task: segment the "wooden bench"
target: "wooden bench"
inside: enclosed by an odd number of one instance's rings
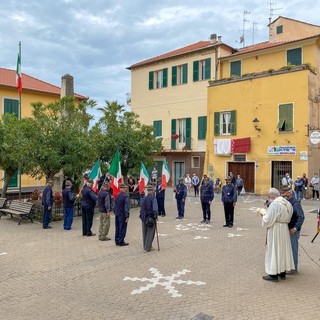
[[[33,203],[29,202],[24,202],[17,200],[12,200],[9,204],[7,208],[0,208],[0,219],[3,214],[10,214],[13,219],[13,215],[16,215],[20,217],[20,219],[18,223],[19,226],[21,222],[21,221],[25,219],[29,219],[33,224],[32,213]]]
[[[4,207],[7,200],[8,199],[0,197],[0,209]]]

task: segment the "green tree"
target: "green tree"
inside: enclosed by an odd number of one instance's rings
[[[119,105],[116,101],[111,102],[105,101],[107,105],[103,108],[97,108],[102,112],[102,116],[97,124],[93,128],[92,130],[95,134],[100,151],[100,159],[107,161],[111,161],[118,147],[120,148],[122,173],[125,177],[129,172],[132,174],[137,175],[140,170],[141,161],[147,166],[152,166],[154,162],[152,156],[159,153],[161,149],[161,141],[154,139],[153,134],[153,127],[143,124],[138,120],[139,116],[133,112],[126,111],[123,105]]]
[[[4,114],[0,122],[0,167],[5,171],[4,182],[1,196],[5,198],[7,191],[8,185],[12,177],[19,172],[21,174],[27,173],[31,168],[32,165],[29,158],[30,152],[33,147],[32,141],[33,129],[31,122],[27,119],[18,119],[14,114]]]
[[[40,102],[33,103],[32,122],[33,120],[34,133],[33,137],[35,147],[33,151],[32,158],[33,167],[30,172],[32,177],[40,177],[44,176],[49,179],[53,179],[54,175],[63,170],[64,174],[69,176],[80,175],[84,170],[92,165],[97,159],[97,151],[91,140],[91,136],[88,132],[89,123],[92,118],[86,111],[87,103],[80,103],[76,105],[73,97],[65,97],[56,102],[44,105]]]

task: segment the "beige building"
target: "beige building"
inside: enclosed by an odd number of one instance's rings
[[[264,195],[270,187],[279,188],[281,179],[287,172],[294,180],[305,172],[309,180],[320,168],[320,151],[319,147],[320,125],[320,27],[282,17],[280,17],[269,25],[270,31],[269,41],[246,47],[219,59],[219,80],[211,81],[208,90],[208,125],[207,152],[205,168],[213,168],[215,177],[224,177],[230,172],[241,175],[244,181],[246,191]]]
[[[128,68],[131,72],[131,103],[132,111],[138,114],[142,123],[154,126],[154,136],[162,140],[162,154],[154,159],[158,162],[157,169],[161,173],[162,160],[166,159],[171,175],[169,185],[177,183],[178,178],[188,173],[191,175],[195,173],[200,177],[205,173],[212,174],[211,170],[203,172],[206,147],[207,117],[207,92],[208,80],[217,80],[217,62],[220,57],[230,54],[234,49],[221,42],[221,38],[211,34],[210,41],[203,41],[133,64]]]

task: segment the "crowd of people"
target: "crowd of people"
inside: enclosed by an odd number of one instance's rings
[[[305,198],[307,188],[312,186],[312,198],[319,200],[319,179],[318,174],[314,174],[308,186],[308,179],[305,174],[293,181],[288,173],[281,180],[281,186],[280,190],[273,188],[268,189],[268,199],[265,203],[266,208],[259,211],[262,216],[262,226],[267,228],[266,242],[265,269],[267,275],[262,278],[267,281],[276,282],[280,279],[284,280],[287,274],[293,274],[298,272],[298,253],[300,232],[304,219],[304,213],[300,201]],[[91,237],[96,235],[92,231],[94,212],[95,207],[98,207],[100,218],[98,240],[103,241],[109,241],[110,218],[113,211],[115,218],[115,230],[114,241],[116,246],[126,246],[130,245],[125,240],[130,213],[130,201],[129,194],[134,192],[136,188],[135,178],[129,176],[126,184],[122,183],[119,185],[120,191],[114,198],[108,177],[104,176],[101,181],[98,194],[93,189],[93,181],[86,177],[85,182],[79,194],[75,196],[73,190],[73,184],[71,180],[66,180],[63,185],[63,193],[64,221],[63,226],[64,230],[71,230],[73,221],[75,201],[81,198],[82,216],[82,236]],[[214,181],[205,174],[201,180],[194,172],[192,179],[188,173],[185,177],[180,177],[173,189],[177,206],[177,219],[184,219],[186,198],[190,195],[192,188],[195,196],[200,198],[202,217],[201,223],[210,224],[211,220],[211,207],[215,193],[221,193],[221,200],[223,204],[225,219],[224,227],[232,228],[234,223],[234,213],[238,198],[242,194],[244,183],[240,175],[235,176],[230,172],[223,185],[219,177]],[[147,186],[140,199],[140,217],[142,225],[142,240],[144,252],[149,252],[153,250],[152,244],[156,235],[158,216],[165,217],[165,195],[166,189],[162,188],[160,177],[158,180],[154,172],[154,180]],[[42,199],[42,204],[44,208],[43,221],[43,229],[50,229],[51,212],[53,204],[52,181],[49,180],[43,192]]]

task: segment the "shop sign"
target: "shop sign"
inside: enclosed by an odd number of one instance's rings
[[[310,135],[310,142],[313,144],[318,144],[320,141],[320,132],[318,131],[313,131]]]
[[[296,155],[296,146],[268,146],[268,155]]]

